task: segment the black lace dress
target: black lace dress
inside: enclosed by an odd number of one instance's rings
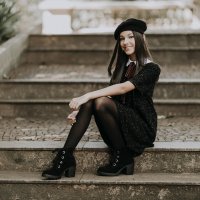
[[[115,101],[119,113],[120,121],[120,125],[123,136],[127,146],[130,149],[134,156],[138,156],[143,152],[146,147],[152,147],[155,140],[157,128],[157,116],[156,112],[154,108],[152,97],[153,95],[154,87],[159,77],[160,69],[158,65],[152,62],[145,64],[141,71],[128,80],[135,86],[135,89],[129,92],[124,95],[114,96],[111,98]],[[127,81],[123,76],[121,82]]]

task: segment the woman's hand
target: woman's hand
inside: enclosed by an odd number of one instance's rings
[[[74,111],[68,115],[67,119],[72,126],[75,122],[76,124],[76,117],[79,111]]]
[[[70,101],[69,106],[72,110],[79,110],[80,106],[85,103],[89,101],[89,99],[88,95],[84,95],[76,98],[74,98]]]

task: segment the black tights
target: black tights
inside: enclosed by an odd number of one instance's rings
[[[108,146],[115,149],[120,149],[125,148],[125,143],[123,138],[121,132],[119,125],[119,118],[117,108],[113,100],[107,97],[101,97],[96,99],[88,101],[88,102],[82,105],[76,117],[76,122],[72,127],[70,131],[67,139],[64,146],[64,149],[69,149],[73,151],[76,147],[79,142],[86,131],[88,127],[91,120],[92,115],[94,115],[96,123],[103,139]]]

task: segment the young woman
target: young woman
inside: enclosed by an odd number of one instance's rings
[[[114,36],[117,41],[111,61],[108,68],[109,75],[111,75],[110,87],[87,93],[85,95],[72,99],[69,105],[73,112],[67,117],[73,124],[63,148],[58,153],[54,160],[51,168],[43,171],[42,176],[48,179],[59,179],[64,173],[66,177],[71,177],[75,176],[76,162],[73,153],[78,143],[84,134],[89,125],[92,116],[93,114],[97,125],[104,142],[109,146],[111,157],[109,164],[98,168],[97,174],[103,176],[114,176],[123,173],[128,175],[133,174],[134,166],[134,157],[140,155],[146,147],[152,147],[156,136],[157,124],[157,115],[154,108],[152,97],[155,84],[159,78],[160,70],[158,65],[151,61],[151,57],[145,41],[144,33],[147,28],[145,21],[132,18],[121,23],[114,32]],[[113,69],[113,62],[116,63]]]

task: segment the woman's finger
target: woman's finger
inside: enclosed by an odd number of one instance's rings
[[[75,123],[76,123],[76,119],[71,120],[73,119],[68,119],[69,124],[72,125]]]
[[[72,109],[76,110],[79,106],[78,102],[74,99],[71,99],[73,100],[69,103],[69,107]]]

